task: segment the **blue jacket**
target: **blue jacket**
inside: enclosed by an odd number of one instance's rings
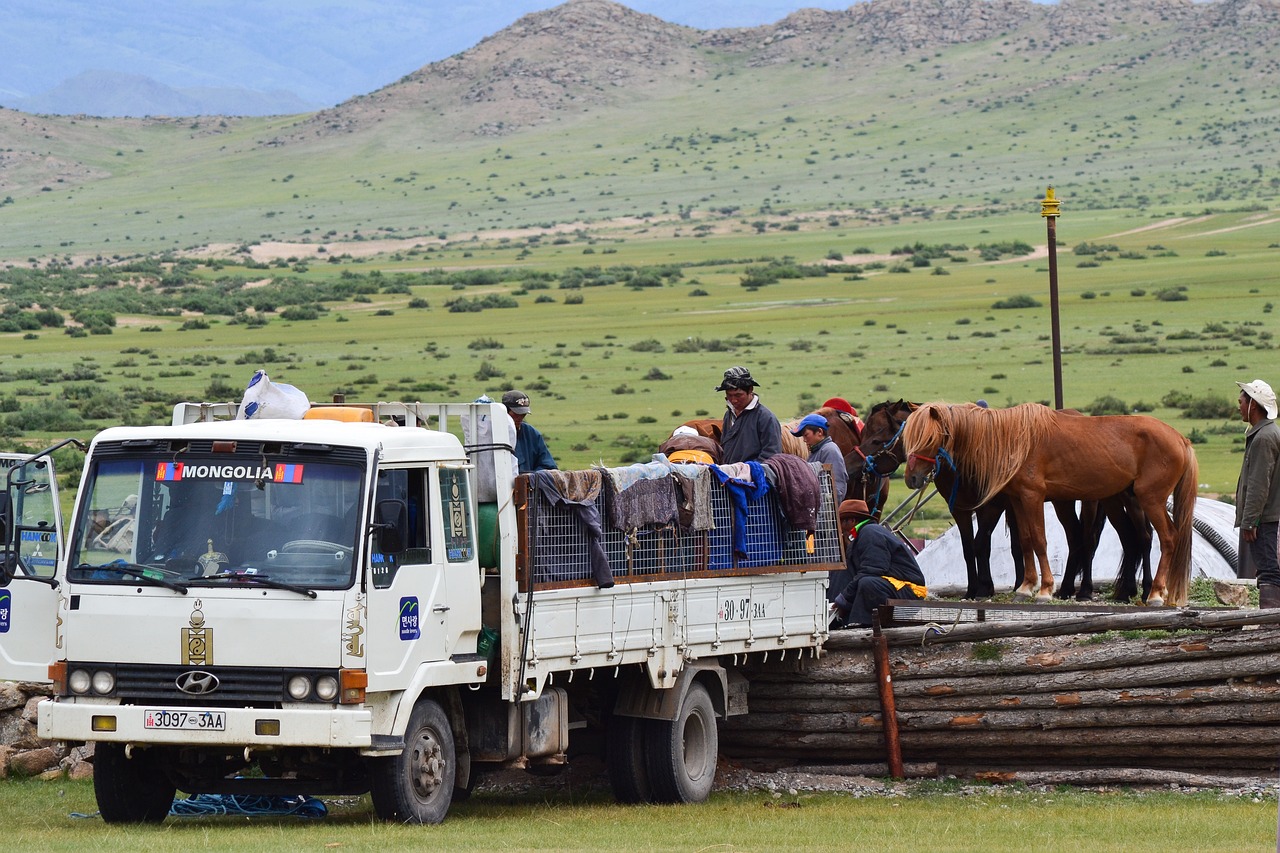
[[[539,431],[526,422],[518,426],[515,448],[520,473],[530,473],[536,471],[550,469],[557,469],[557,465]]]

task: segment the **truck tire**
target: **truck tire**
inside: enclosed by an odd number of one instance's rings
[[[114,824],[137,823],[159,824],[168,816],[177,789],[162,772],[150,750],[134,750],[132,758],[126,757],[124,743],[100,742],[95,745],[94,760],[94,790],[99,813],[105,823]]]
[[[606,760],[610,782],[617,802],[627,804],[636,804],[652,802],[653,798],[646,762],[645,736],[648,721],[641,718],[614,715],[611,720],[606,735]]]
[[[447,716],[439,704],[430,700],[420,700],[411,713],[405,735],[405,750],[398,756],[372,759],[370,763],[371,796],[375,812],[383,820],[405,823],[437,824],[443,821],[451,803],[454,791],[456,770],[455,751],[452,730]]]
[[[718,755],[718,733],[714,707],[706,687],[697,681],[689,686],[675,721],[650,720],[646,736],[647,769],[655,803],[694,803],[706,801],[713,785]]]

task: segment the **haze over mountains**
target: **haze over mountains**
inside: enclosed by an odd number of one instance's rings
[[[979,208],[1010,209],[1054,182],[1072,206],[1171,210],[1193,205],[1274,205],[1280,194],[1280,0],[1069,0],[1053,7],[1022,0],[874,0],[839,11],[804,10],[766,26],[708,31],[677,25],[606,0],[575,0],[522,18],[467,50],[323,111],[274,118],[113,120],[45,117],[0,109],[0,249],[44,245],[49,221],[67,246],[183,247],[212,242],[366,232],[433,234],[644,216],[758,216],[785,209],[876,217]]]

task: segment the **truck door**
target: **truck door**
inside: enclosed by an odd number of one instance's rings
[[[48,683],[48,666],[55,658],[61,642],[58,613],[61,592],[54,584],[54,577],[64,546],[55,472],[51,456],[30,461],[26,454],[0,453],[0,526],[3,530],[3,563],[0,567],[0,680]]]
[[[371,550],[368,578],[368,618],[367,635],[369,690],[402,688],[421,662],[446,659],[449,654],[446,644],[448,605],[444,581],[444,546],[433,523],[429,467],[400,469],[384,469],[379,472],[375,501],[390,499],[403,500],[408,505],[409,527],[405,539],[406,549],[402,554],[386,555]]]

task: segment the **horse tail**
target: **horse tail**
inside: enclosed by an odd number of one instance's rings
[[[1174,547],[1169,568],[1169,577],[1166,583],[1166,604],[1178,606],[1185,605],[1189,594],[1191,567],[1194,513],[1198,484],[1198,461],[1193,447],[1188,441],[1185,445],[1185,460],[1182,475],[1174,489],[1172,520],[1175,532]]]

